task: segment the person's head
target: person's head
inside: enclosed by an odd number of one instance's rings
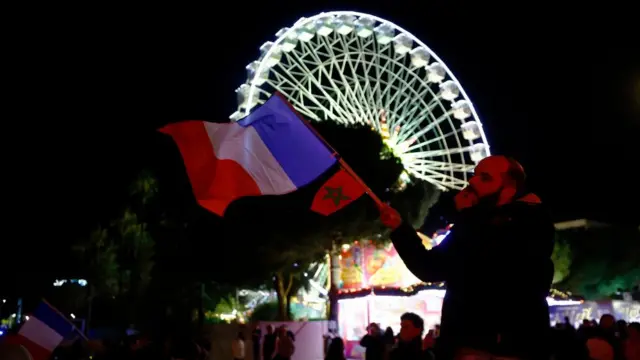
[[[503,205],[513,200],[516,195],[524,189],[526,176],[523,168],[515,159],[500,155],[494,155],[481,160],[475,168],[474,174],[469,181],[469,185],[465,190],[472,194],[469,195],[460,195],[464,197],[472,197],[471,195],[475,195],[476,203],[485,203],[489,205]]]
[[[277,332],[279,337],[286,337],[287,335],[287,330],[286,326],[283,325],[279,327]]]
[[[392,328],[390,327],[388,327],[385,329],[384,336],[392,338],[394,337],[394,333]]]
[[[599,324],[600,328],[608,330],[614,328],[615,324],[615,318],[610,314],[605,314],[601,316]]]
[[[339,359],[344,358],[344,355],[345,347],[343,339],[339,337],[334,337],[331,341],[327,350],[327,354],[326,358],[329,359]]]
[[[378,324],[374,323],[370,323],[368,327],[367,326],[367,331],[369,335],[374,335],[372,336],[380,335],[381,330],[380,329]]]
[[[266,329],[267,333],[267,334],[271,334],[273,333],[273,329],[272,325],[267,325]]]
[[[401,327],[399,335],[400,340],[404,342],[408,342],[414,340],[416,337],[421,338],[424,328],[424,322],[422,318],[417,314],[408,312],[401,316]]]

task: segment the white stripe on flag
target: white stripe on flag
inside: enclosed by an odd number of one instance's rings
[[[63,337],[44,323],[35,317],[31,317],[22,327],[19,332],[19,334],[47,350],[52,351],[63,341]]]
[[[297,188],[262,140],[254,127],[243,128],[237,123],[213,123],[205,122],[204,125],[214,150],[214,156],[219,160],[232,160],[239,164],[254,180],[263,195],[277,195],[289,193],[296,190]]]

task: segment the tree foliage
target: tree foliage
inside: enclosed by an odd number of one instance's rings
[[[107,229],[100,227],[90,233],[87,239],[84,239],[72,248],[85,271],[89,286],[91,287],[94,294],[112,296],[119,293],[119,265],[117,260],[118,250],[117,244],[109,237]]]
[[[88,301],[90,306],[96,297],[115,297],[121,300],[131,317],[135,314],[136,306],[149,284],[154,263],[154,242],[148,230],[147,225],[133,209],[140,211],[149,203],[157,190],[154,179],[147,172],[136,179],[131,188],[131,202],[119,218],[112,221],[105,227],[99,227],[86,238],[82,239],[73,247],[73,251],[84,267],[89,285]]]
[[[572,255],[571,248],[567,241],[556,235],[556,239],[552,255],[552,260],[554,264],[554,268],[553,285],[561,282],[568,277],[570,273],[570,269],[572,261]]]
[[[266,302],[257,306],[253,311],[250,317],[251,322],[264,321],[274,321],[278,319],[279,304],[276,302]]]
[[[571,265],[569,276],[558,286],[590,299],[600,299],[609,297],[619,290],[629,290],[636,286],[640,280],[640,233],[637,228],[618,226],[609,226],[611,227],[583,230],[565,231],[561,235],[569,240],[573,257],[573,261]]]

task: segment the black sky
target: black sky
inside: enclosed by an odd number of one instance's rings
[[[148,141],[157,126],[182,119],[225,120],[235,107],[234,89],[245,80],[245,65],[258,57],[261,43],[274,40],[274,33],[303,16],[336,9],[365,11],[395,22],[426,42],[449,66],[461,82],[479,112],[494,153],[504,153],[520,159],[529,173],[533,186],[550,206],[557,220],[585,217],[626,222],[639,221],[637,173],[639,162],[640,107],[634,100],[634,84],[640,82],[638,27],[631,20],[631,11],[609,1],[583,8],[561,9],[551,3],[502,7],[456,1],[318,2],[301,2],[228,2],[222,7],[183,9],[147,7],[50,9],[22,13],[10,35],[12,67],[5,69],[9,79],[3,147],[9,184],[5,188],[9,214],[5,219],[5,238],[33,243],[62,241],[77,236],[121,204],[123,188],[140,164],[156,156],[156,143]]]

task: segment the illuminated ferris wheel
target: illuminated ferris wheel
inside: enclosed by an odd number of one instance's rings
[[[442,190],[463,188],[476,163],[489,154],[489,146],[480,121],[473,106],[459,82],[439,57],[416,37],[393,23],[371,15],[356,12],[336,11],[299,19],[293,26],[279,30],[274,41],[265,43],[260,47],[261,57],[247,66],[248,80],[236,90],[238,97],[238,110],[231,115],[231,120],[237,120],[247,115],[253,107],[264,102],[276,91],[284,95],[302,115],[317,121],[330,120],[345,124],[354,123],[365,123],[380,133],[384,141],[404,165],[403,179],[408,180],[410,175],[429,182]]]

